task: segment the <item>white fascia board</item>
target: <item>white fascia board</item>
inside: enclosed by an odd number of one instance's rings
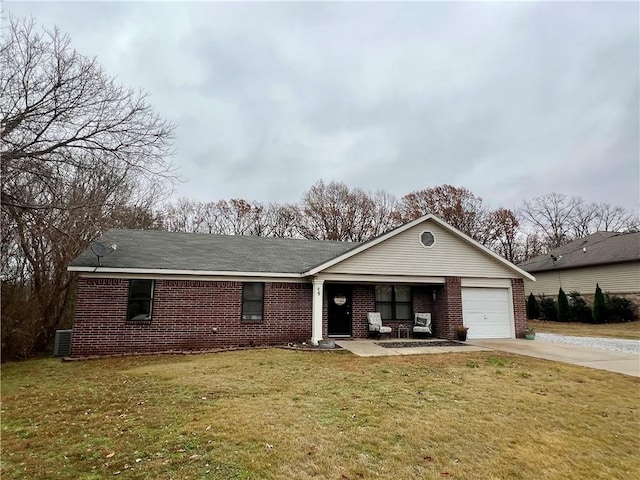
[[[210,277],[214,276],[221,277],[237,277],[241,278],[248,277],[283,278],[292,278],[303,279],[302,275],[298,273],[257,272],[212,271],[190,270],[154,269],[130,268],[94,267],[69,266],[67,270],[71,272],[89,273],[96,274],[113,274],[165,276],[171,275],[180,276],[189,276]]]
[[[464,241],[479,249],[515,272],[524,277],[535,282],[535,277],[479,243],[457,229],[432,214],[428,214],[395,229],[342,255],[314,268],[302,275],[314,275],[330,267],[362,252],[417,225],[430,220],[447,230]]]
[[[359,284],[366,283],[377,284],[386,283],[403,284],[401,283],[420,284],[445,284],[445,278],[443,277],[423,276],[387,275],[353,274],[321,274],[317,277],[329,282],[357,283]]]

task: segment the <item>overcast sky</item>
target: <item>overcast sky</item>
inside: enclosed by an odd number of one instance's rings
[[[96,56],[107,72],[126,85],[146,90],[156,111],[177,125],[174,161],[186,182],[177,187],[175,195],[200,200],[240,198],[265,202],[296,202],[316,180],[337,180],[368,191],[384,190],[397,195],[446,183],[469,189],[491,207],[519,207],[524,200],[552,192],[620,205],[638,212],[640,199],[639,3],[598,3],[338,3],[28,2],[4,1],[3,22],[9,13],[19,16],[32,15],[45,27],[56,25],[71,36],[73,47],[86,56]]]

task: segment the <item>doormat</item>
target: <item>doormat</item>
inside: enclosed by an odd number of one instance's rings
[[[414,342],[383,342],[377,343],[375,344],[385,348],[405,348],[428,347],[447,347],[462,346],[466,346],[467,344],[460,342],[444,340],[436,340],[438,341]]]

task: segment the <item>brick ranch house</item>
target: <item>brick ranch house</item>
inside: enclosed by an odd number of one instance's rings
[[[256,345],[306,341],[316,344],[323,338],[366,338],[368,334],[367,312],[381,312],[383,323],[396,329],[400,324],[411,325],[414,312],[431,312],[435,337],[451,339],[455,337],[455,327],[463,324],[469,327],[468,339],[520,337],[526,328],[524,279],[535,280],[532,276],[433,215],[426,215],[367,242],[359,243],[131,230],[110,230],[99,241],[108,247],[100,258],[89,248],[70,264],[68,270],[79,274],[75,316],[70,355],[77,356],[180,350],[202,350],[239,345]]]

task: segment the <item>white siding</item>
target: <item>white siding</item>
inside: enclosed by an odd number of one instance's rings
[[[557,294],[561,286],[566,293],[577,291],[582,294],[594,294],[597,282],[603,291],[613,293],[625,293],[640,292],[640,262],[623,264],[599,266],[567,270],[560,270],[552,272],[535,272],[536,283],[525,279],[525,291],[527,296],[532,292],[536,295],[542,295],[553,296]]]
[[[326,269],[323,273],[335,273],[373,275],[379,274],[474,277],[487,278],[512,278],[518,274],[486,253],[449,232],[432,221],[428,220],[333,266]],[[424,248],[420,242],[420,234],[426,230],[433,232],[436,241],[432,247]]]

